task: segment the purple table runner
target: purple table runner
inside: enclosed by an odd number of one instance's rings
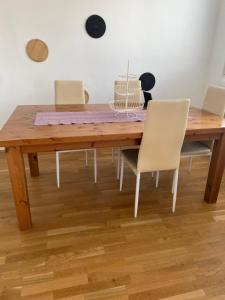
[[[83,124],[92,124],[109,123],[132,122],[137,122],[144,121],[146,113],[145,111],[140,111],[133,113],[126,114],[126,113],[122,114],[118,114],[113,111],[106,110],[108,111],[93,111],[71,112],[41,112],[37,113],[34,125],[60,125]]]

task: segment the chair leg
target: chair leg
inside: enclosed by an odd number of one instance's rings
[[[97,150],[96,149],[92,150],[94,151],[94,182],[97,183]]]
[[[121,156],[121,151],[122,150],[118,149],[118,154],[117,169],[117,180],[121,179],[120,178],[120,170]]]
[[[192,168],[193,157],[191,156],[189,159],[189,172],[191,172]]]
[[[57,188],[60,188],[60,167],[59,154],[61,153],[57,152],[56,153],[56,174],[57,184]]]
[[[124,170],[124,158],[122,154],[121,159],[120,174],[120,191],[122,191],[123,184]]]
[[[158,188],[159,182],[159,178],[160,172],[158,170],[156,173],[156,188]]]
[[[112,164],[114,161],[114,148],[112,148]]]
[[[209,165],[210,167],[212,156],[212,152],[209,156]]]
[[[173,187],[173,199],[172,212],[175,213],[176,203],[177,195],[178,179],[179,171],[177,168],[174,172],[174,177],[173,182],[174,180]]]
[[[89,151],[85,150],[85,164],[87,167],[88,163],[88,152]]]
[[[174,181],[175,177],[175,171],[173,174],[172,187],[172,192],[171,190],[172,194],[174,194],[174,185],[175,179]]]
[[[135,202],[134,215],[135,219],[137,217],[138,207],[139,198],[140,182],[140,174],[139,172],[136,176],[136,185],[135,198]]]

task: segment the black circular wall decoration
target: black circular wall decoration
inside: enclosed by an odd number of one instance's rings
[[[150,92],[153,88],[155,85],[156,81],[155,77],[152,73],[146,72],[141,75],[139,79],[141,82],[142,89],[144,94],[145,102],[145,107],[147,107],[148,101],[152,100],[152,96]]]
[[[89,35],[93,38],[99,38],[103,36],[106,30],[106,26],[105,22],[103,18],[97,15],[93,15],[89,17],[86,22],[86,30]]]
[[[140,77],[139,80],[141,81],[142,89],[146,91],[150,91],[155,85],[156,79],[155,81],[155,76],[151,73],[145,72],[147,73],[143,73]]]

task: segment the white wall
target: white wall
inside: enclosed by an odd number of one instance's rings
[[[211,63],[210,75],[209,79],[210,83],[216,84],[219,85],[224,85],[225,87],[225,78],[224,74],[225,70],[225,0],[222,0],[218,19],[218,23],[216,32],[214,45],[212,58]]]
[[[150,71],[154,73],[157,80],[157,84],[153,92],[153,96],[158,98],[191,97],[194,105],[200,105],[205,87],[208,74],[208,68],[217,13],[220,0],[56,0],[0,0],[0,128],[17,104],[43,104],[54,103],[53,84],[54,79],[83,79],[91,95],[91,102],[107,102],[112,99],[113,82],[117,75],[125,70],[127,59],[130,58],[133,72],[139,75],[143,72]],[[25,45],[31,38],[41,38],[48,44],[50,52],[49,59],[43,63],[36,63],[27,58],[25,51]],[[92,14],[100,14],[105,20],[107,24],[106,36],[96,41],[86,34],[84,26],[87,17]]]

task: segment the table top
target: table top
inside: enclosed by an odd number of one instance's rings
[[[108,104],[87,104],[85,105],[36,105],[18,106],[8,120],[0,132],[0,146],[4,147],[15,146],[43,145],[60,143],[83,142],[91,141],[95,142],[100,141],[104,141],[128,139],[139,139],[142,137],[143,129],[143,122],[115,123],[91,124],[56,125],[48,126],[35,126],[34,123],[37,112],[51,112],[56,111],[60,112],[67,111],[76,111],[105,110],[110,109]],[[191,107],[189,114],[186,136],[195,133],[221,133],[225,131],[225,119],[197,108]]]

